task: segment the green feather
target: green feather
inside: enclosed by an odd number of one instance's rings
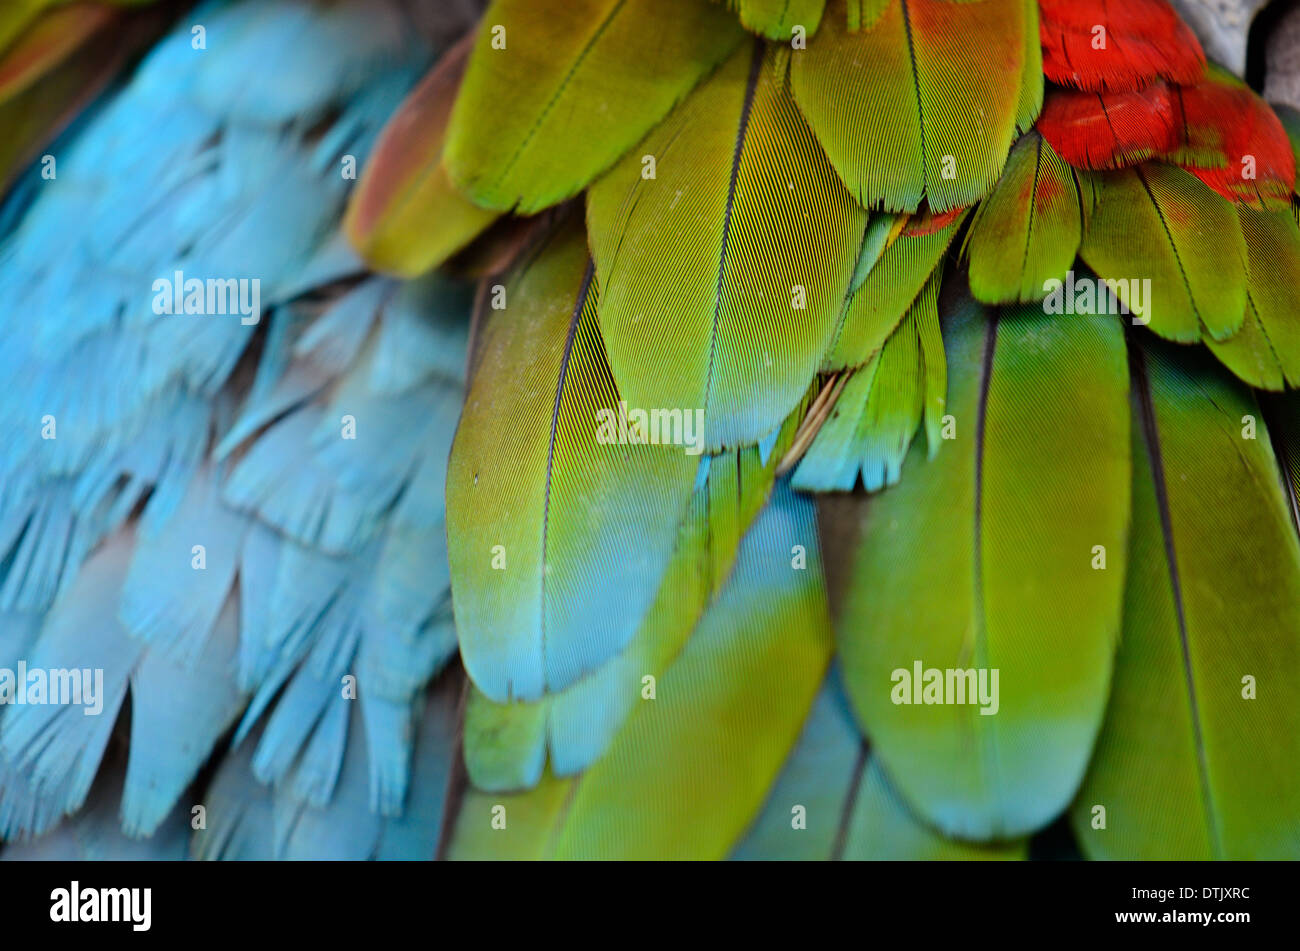
[[[1024,858],[1025,842],[992,846],[974,845],[946,838],[917,819],[891,788],[879,764],[855,726],[836,676],[831,674],[818,695],[799,740],[759,816],[731,857],[743,860],[823,860],[831,858],[878,860],[943,860]],[[796,807],[801,807],[802,826],[796,824]]]
[[[505,308],[490,311],[479,333],[477,366],[449,461],[447,492],[449,555],[456,618],[464,663],[476,685],[494,701],[531,700],[564,687],[613,656],[628,643],[652,601],[668,564],[699,461],[680,446],[631,444],[609,444],[620,397],[608,370],[595,318],[597,296],[581,227],[567,226],[527,259],[505,287]]]
[[[937,300],[938,276],[931,278],[899,328],[888,339],[881,351],[850,377],[832,411],[796,471],[791,484],[803,491],[852,491],[861,471],[863,487],[869,492],[897,483],[904,458],[924,414],[931,430],[939,425],[946,387],[946,373],[938,327]],[[922,351],[922,326],[927,337],[927,354]]]
[[[1024,7],[1024,48],[1025,54],[1017,109],[1016,128],[1021,133],[1027,133],[1033,126],[1041,112],[1044,94],[1044,80],[1042,68],[1042,52],[1040,34],[1039,9],[1037,0],[1022,0]]]
[[[852,556],[831,578],[837,609],[837,638],[849,695],[897,789],[915,811],[949,834],[980,839],[1020,836],[1045,824],[1067,805],[1078,785],[1103,714],[1120,617],[1130,474],[1127,378],[1120,326],[1111,318],[1081,316],[1052,320],[1033,307],[1010,311],[995,320],[967,302],[944,325],[954,440],[929,462],[914,445],[905,480],[875,497],[823,502],[824,520],[849,537]],[[895,704],[898,669],[912,674],[915,661],[937,670],[983,668],[999,670],[999,709],[983,716],[978,705]],[[1098,546],[1104,546],[1105,570],[1097,570]]]
[[[471,685],[464,718],[462,738],[465,764],[469,780],[476,788],[489,792],[533,788],[541,778],[546,762],[546,733],[549,698],[534,702],[495,703],[477,688]]]
[[[863,206],[891,211],[917,211],[924,198],[936,213],[975,203],[995,184],[1014,136],[1024,78],[1026,30],[1024,0],[983,0],[977,3],[954,3],[943,0],[891,0],[874,21],[852,33],[843,0],[831,0],[824,25],[806,49],[792,56],[791,78],[794,97],[841,178]],[[979,116],[978,133],[973,133],[972,116]]]
[[[618,656],[560,692],[531,703],[494,703],[477,691],[472,693],[466,719],[464,746],[470,777],[477,786],[489,789],[522,789],[538,782],[549,744],[551,771],[562,776],[582,771],[600,756],[640,699],[644,676],[660,677],[682,650],[707,605],[729,577],[742,536],[770,497],[778,461],[789,447],[803,415],[802,405],[785,423],[766,461],[756,446],[711,458],[704,480],[696,488],[671,561],[654,602],[631,642]]]
[[[1182,342],[1195,342],[1206,336],[1220,341],[1232,336],[1242,325],[1246,304],[1246,246],[1234,206],[1187,172],[1169,165],[1147,164],[1139,167],[1089,176],[1096,185],[1097,205],[1087,224],[1080,251],[1082,258],[1100,278],[1116,280],[1118,298],[1132,307],[1132,281],[1150,279],[1150,291],[1140,305],[1148,310],[1142,317],[1159,337]]]
[[[641,679],[624,685],[634,701],[631,713],[599,760],[578,777],[559,781],[548,769],[534,789],[511,795],[469,791],[457,820],[452,857],[611,858],[724,858],[752,821],[795,742],[829,662],[831,642],[813,508],[809,502],[780,486],[743,541],[734,573],[679,655],[656,681],[654,700],[643,699]],[[510,838],[489,835],[493,805],[504,806]]]
[[[1255,438],[1246,438],[1245,417],[1260,418],[1250,393],[1205,359],[1154,345],[1134,354],[1135,417],[1133,519],[1123,628],[1107,720],[1071,816],[1083,851],[1092,857],[1133,859],[1300,858],[1300,785],[1295,782],[1300,753],[1300,553],[1262,422]],[[1104,828],[1094,827],[1095,806],[1105,808]],[[1247,699],[1246,676],[1254,678],[1256,693]]]
[[[904,228],[880,256],[855,293],[846,301],[834,339],[822,366],[823,372],[862,366],[879,350],[907,313],[931,277],[937,274],[944,256],[965,217],[964,213],[936,231],[929,227]],[[875,232],[875,227],[868,229],[868,238]]]
[[[452,860],[539,860],[551,857],[555,846],[554,837],[559,827],[574,786],[573,779],[560,779],[547,772],[534,787],[523,793],[504,794],[471,788],[466,790],[455,815],[446,857]]]
[[[593,253],[602,289],[601,328],[619,389],[634,406],[704,407],[707,443],[710,452],[757,443],[783,422],[809,386],[829,340],[854,267],[867,217],[838,181],[785,90],[783,57],[764,56],[758,40],[739,51],[588,193],[588,217]],[[656,177],[644,178],[640,152],[656,156]]]
[[[794,743],[826,671],[832,647],[812,504],[781,487],[744,540],[734,575],[678,659],[657,684],[657,700],[640,702],[604,757],[582,776],[556,850],[559,857],[606,858],[723,858],[753,820]]]
[[[576,195],[659,122],[681,98],[731,52],[746,35],[732,15],[705,0],[568,0],[561,4],[544,4],[531,0],[494,0],[484,17],[448,130],[445,159],[452,183],[485,208],[531,214]]]
[[[1237,211],[1247,248],[1249,273],[1247,309],[1241,329],[1233,336],[1221,342],[1206,340],[1216,357],[1245,382],[1262,389],[1280,390],[1287,386],[1300,386],[1300,291],[1300,229],[1289,211],[1273,212],[1255,210],[1238,204]]]
[[[737,10],[742,24],[749,30],[776,42],[791,43],[794,27],[803,27],[805,38],[814,34],[819,27],[827,0],[728,0],[728,6]]]
[[[1073,171],[1036,132],[1029,132],[1013,148],[1003,174],[991,194],[975,211],[963,251],[969,257],[969,279],[973,296],[987,303],[1010,303],[1040,300],[1048,294],[1044,284],[1051,279],[1064,280],[1079,250],[1081,238],[1080,198]]]
[[[847,28],[851,32],[857,32],[863,29],[871,29],[879,19],[892,0],[847,0],[846,21]]]

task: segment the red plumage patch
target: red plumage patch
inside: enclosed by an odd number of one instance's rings
[[[1036,127],[1057,153],[1069,164],[1085,169],[1116,169],[1168,154],[1176,145],[1180,118],[1178,102],[1169,86],[1159,81],[1143,90],[1105,93],[1060,89],[1050,89]]]
[[[900,232],[900,236],[917,237],[936,233],[947,227],[967,210],[965,206],[950,209],[944,212],[936,214],[924,207],[916,213],[909,217],[906,223]]]
[[[1281,122],[1265,102],[1246,86],[1222,71],[1214,70],[1204,83],[1179,91],[1186,135],[1184,153],[1170,156],[1224,197],[1256,208],[1278,210],[1288,207],[1296,176],[1295,158],[1289,139]]]
[[[1101,93],[1064,89],[1049,89],[1036,127],[1062,158],[1073,166],[1088,169],[1115,169],[1155,158],[1180,165],[1224,197],[1256,208],[1277,209],[1288,207],[1295,182],[1295,156],[1284,127],[1272,110],[1244,84],[1218,69],[1211,69],[1197,86],[1175,87],[1160,80],[1140,90]]]
[[[1203,73],[1206,58],[1196,38],[1165,0],[1040,0],[1040,36],[1043,49],[1043,72],[1049,80],[1058,84],[1091,91],[1137,90],[1160,79],[1180,85],[1195,83]]]

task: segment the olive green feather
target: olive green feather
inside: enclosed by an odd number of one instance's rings
[[[579,777],[560,781],[548,772],[534,789],[515,795],[470,793],[461,811],[450,851],[451,857],[656,858],[725,858],[755,817],[793,746],[826,672],[832,646],[813,506],[781,485],[743,540],[733,575],[680,654],[654,686],[653,699],[644,699],[638,682],[636,706],[602,757]],[[492,836],[493,808],[500,806],[510,838]]]
[[[976,208],[963,250],[969,261],[969,280],[973,295],[982,302],[999,304],[1040,300],[1049,293],[1045,283],[1051,280],[1064,280],[1080,248],[1082,222],[1080,198],[1073,171],[1037,132],[1028,133],[1013,147],[1005,170],[991,194]]]
[[[944,318],[952,440],[930,461],[915,444],[902,482],[876,496],[823,503],[823,525],[837,525],[848,553],[830,572],[839,650],[849,696],[891,780],[910,808],[948,834],[977,839],[1017,837],[1045,825],[1072,800],[1102,719],[1119,625],[1129,508],[1130,456],[1127,372],[1120,326],[1112,317],[1047,318],[1036,307],[989,314],[967,301]],[[909,703],[911,680],[917,662],[926,670],[951,671],[985,671],[985,700],[974,704],[954,674],[948,704]]]
[[[1300,290],[1300,229],[1289,211],[1260,211],[1238,204],[1237,210],[1248,253],[1247,307],[1242,327],[1235,335],[1221,342],[1211,339],[1206,341],[1215,356],[1244,381],[1258,388],[1272,390],[1300,386]]]
[[[1300,753],[1300,551],[1258,406],[1248,391],[1205,357],[1153,343],[1134,352],[1134,468],[1133,519],[1123,629],[1106,723],[1071,816],[1082,850],[1091,857],[1125,859],[1296,858],[1300,853],[1300,786],[1295,782]]]
[[[1115,294],[1151,331],[1169,340],[1192,343],[1206,337],[1221,341],[1232,336],[1242,325],[1246,304],[1246,246],[1234,206],[1186,171],[1168,165],[1148,164],[1138,167],[1089,176],[1096,186],[1097,204],[1087,223],[1080,251],[1082,258],[1101,279],[1115,281]]]
[[[610,375],[595,318],[597,295],[582,228],[574,222],[557,231],[524,262],[503,288],[502,309],[489,309],[478,335],[477,364],[449,461],[447,492],[449,554],[455,611],[463,660],[474,683],[493,701],[531,700],[564,687],[618,653],[632,637],[654,598],[671,556],[700,458],[681,445],[643,444],[646,433],[623,421],[619,393]]]
[[[844,306],[833,341],[822,365],[824,372],[863,366],[882,346],[902,320],[933,275],[937,281],[945,254],[965,218],[963,213],[950,222],[937,228],[922,226],[918,220],[903,228],[886,248]],[[875,218],[867,233],[868,240],[877,235],[876,224],[882,218]]]
[[[744,46],[684,102],[633,152],[591,188],[588,197],[588,225],[602,296],[600,323],[615,380],[631,406],[704,408],[709,452],[757,443],[779,426],[808,389],[828,344],[856,261],[867,217],[837,179],[785,90],[783,57],[764,52],[761,40]],[[654,158],[655,176],[646,177],[641,153]]]
[[[659,677],[680,653],[712,598],[721,590],[731,571],[741,539],[770,496],[778,462],[790,445],[803,414],[803,405],[787,420],[766,458],[757,446],[711,458],[697,485],[673,555],[654,602],[630,644],[614,658],[565,689],[530,703],[494,703],[475,689],[471,694],[465,724],[465,757],[471,780],[480,788],[498,790],[529,788],[540,779],[549,748],[550,769],[560,777],[584,770],[601,755],[640,699],[645,675]]]
[[[936,213],[968,205],[984,196],[997,179],[1015,134],[1017,118],[1030,107],[1019,102],[1024,81],[1026,33],[1024,0],[985,0],[975,3],[954,3],[947,0],[890,0],[873,20],[852,32],[843,0],[830,0],[823,26],[807,47],[790,58],[793,95],[833,165],[855,198],[866,208],[915,212],[925,200]]]
[[[723,8],[706,0],[566,0],[561,4],[544,4],[531,0],[495,0],[484,15],[448,130],[444,160],[453,184],[485,208],[531,214],[576,195],[659,122],[680,99],[747,36],[735,18]]]
[[[731,857],[742,860],[963,860],[1024,858],[1026,849],[1023,840],[991,846],[967,843],[945,837],[915,817],[891,787],[879,763],[854,723],[837,677],[833,672],[819,693],[798,742],[770,794],[762,812]]]
[[[438,266],[481,234],[501,215],[471,203],[452,186],[442,159],[447,120],[465,67],[469,49],[468,37],[447,53],[408,98],[383,131],[351,197],[344,225],[346,235],[365,261],[376,270],[406,277],[416,276]]]
[[[1024,8],[1024,57],[1017,109],[1016,128],[1022,135],[1032,128],[1042,109],[1044,93],[1044,79],[1042,65],[1042,51],[1040,33],[1039,9],[1037,0],[1022,0]]]
[[[796,28],[802,28],[805,41],[818,30],[826,5],[826,0],[727,0],[728,6],[737,11],[741,22],[747,29],[776,42],[792,43]]]
[[[927,418],[931,455],[937,448],[936,438],[946,393],[946,372],[937,313],[938,276],[933,276],[915,301],[908,315],[878,353],[849,377],[832,411],[794,474],[791,484],[803,491],[852,491],[861,473],[862,486],[870,492],[898,482],[902,464],[923,415]]]

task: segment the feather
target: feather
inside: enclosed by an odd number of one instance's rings
[[[557,843],[557,857],[722,857],[752,820],[797,736],[829,661],[830,639],[813,506],[782,486],[743,541],[734,575],[681,655],[657,684],[657,700],[639,704],[605,756],[581,778]]]
[[[646,139],[642,148],[656,160],[656,176],[644,178],[641,159],[633,152],[590,189],[587,217],[601,295],[599,321],[615,381],[630,406],[702,408],[705,414],[705,446],[711,452],[754,444],[782,423],[807,389],[826,347],[857,256],[867,219],[835,176],[783,87],[781,57],[763,55],[761,41],[745,45]]]
[[[111,79],[126,58],[153,35],[152,20],[130,21],[119,30],[98,29],[81,20],[77,32],[87,27],[74,57],[62,39],[67,19],[76,15],[75,8],[51,13],[45,20],[54,20],[59,34],[50,46],[45,34],[45,22],[0,59],[0,71],[18,68],[6,79],[0,75],[0,188],[5,190],[24,164],[38,155],[41,147],[56,136]],[[21,68],[29,53],[39,56],[38,61]],[[0,39],[0,51],[6,45]]]
[[[1198,86],[1179,90],[1183,118],[1192,154],[1178,161],[1188,170],[1225,198],[1263,210],[1288,210],[1296,179],[1296,163],[1289,139],[1281,122],[1268,105],[1245,84],[1224,70],[1214,66]],[[1215,158],[1210,162],[1199,161],[1199,154],[1207,150]]]
[[[449,557],[463,660],[474,683],[494,701],[530,700],[562,688],[621,650],[636,632],[667,565],[698,462],[688,446],[643,444],[633,416],[626,446],[619,433],[620,394],[611,377],[595,318],[598,292],[588,261],[583,230],[571,224],[555,234],[505,286],[505,300],[515,308],[494,311],[482,329],[482,352],[453,447],[447,482]]]
[[[727,6],[737,10],[742,26],[775,42],[791,42],[794,30],[802,28],[807,36],[817,33],[826,5],[826,0],[728,0]]]
[[[1017,119],[1029,108],[1020,104],[1026,41],[1024,0],[987,0],[977,3],[952,3],[945,0],[890,0],[876,22],[856,33],[845,29],[844,0],[832,0],[822,29],[803,51],[792,56],[791,81],[794,98],[849,191],[864,207],[915,212],[924,200],[937,212],[970,205],[987,193],[998,177],[1015,133]],[[971,115],[981,116],[980,134],[971,135]]]
[[[655,685],[655,700],[639,700],[605,754],[576,780],[558,780],[548,772],[533,790],[514,796],[468,794],[452,845],[452,857],[473,858],[492,856],[582,858],[635,857],[722,858],[759,811],[765,795],[796,738],[829,662],[830,637],[812,504],[781,486],[743,540],[734,573],[681,653]],[[494,818],[505,820],[509,837],[491,831]],[[645,690],[644,685],[630,684],[624,689]]]
[[[480,861],[486,859],[519,861],[549,859],[554,855],[556,835],[576,784],[576,780],[556,778],[548,772],[527,792],[507,796],[502,794],[474,788],[467,789],[455,817],[447,857],[453,860]]]
[[[1080,251],[1081,257],[1100,278],[1115,282],[1111,292],[1157,334],[1172,341],[1193,342],[1208,337],[1219,341],[1230,337],[1242,326],[1246,304],[1246,246],[1234,207],[1185,172],[1170,166],[1152,164],[1094,177],[1098,198],[1096,207],[1088,221]],[[1150,280],[1149,293],[1144,293],[1137,279]],[[1137,293],[1145,297],[1140,308]]]
[[[707,606],[729,578],[742,537],[766,503],[777,475],[777,459],[790,448],[803,415],[801,406],[776,433],[767,459],[757,446],[712,457],[696,487],[671,560],[650,609],[628,646],[616,657],[572,685],[533,704],[496,704],[472,692],[466,718],[465,758],[473,784],[487,790],[530,788],[540,780],[548,745],[551,772],[562,777],[583,771],[599,758],[640,701],[646,677],[660,678],[683,649]]]
[[[937,279],[942,259],[966,216],[963,211],[954,217],[934,218],[924,215],[895,223],[899,230],[860,286],[845,303],[833,342],[821,370],[829,371],[862,366],[884,345],[933,276]]]
[[[832,672],[819,693],[798,740],[760,815],[731,856],[739,860],[952,860],[1025,858],[1024,842],[980,846],[945,838],[913,816],[892,788],[853,721],[837,675]]]
[[[1081,241],[1082,225],[1080,197],[1074,173],[1038,134],[1030,132],[1011,151],[1004,174],[990,195],[975,210],[962,252],[969,258],[969,279],[973,296],[986,303],[1013,303],[1040,300],[1048,293],[1047,281],[1064,279],[1076,256]]]
[[[369,808],[367,792],[367,742],[360,727],[356,705],[336,704],[345,725],[350,712],[356,737],[349,744],[338,778],[340,791],[323,807],[296,795],[289,786],[265,787],[253,778],[250,760],[253,741],[232,749],[222,761],[205,797],[209,824],[194,835],[193,854],[199,859],[281,859],[298,860],[431,859],[438,849],[439,821],[446,799],[455,743],[456,705],[461,683],[459,675],[439,679],[418,705],[410,795],[401,815],[379,816]]]
[[[46,834],[33,840],[7,843],[0,853],[0,861],[76,862],[97,861],[180,861],[187,856],[190,831],[190,814],[185,806],[178,805],[152,835],[143,839],[130,837],[122,831],[119,816],[125,766],[121,756],[110,756],[94,783],[83,809]]]
[[[202,649],[231,590],[247,520],[221,503],[216,480],[208,470],[193,478],[180,505],[159,531],[138,536],[118,614],[129,633],[150,643],[175,649],[182,658],[193,659]]]
[[[446,54],[388,122],[351,199],[343,227],[355,248],[374,269],[409,277],[431,270],[471,242],[498,218],[500,213],[480,208],[464,197],[451,183],[442,159],[447,124],[468,58],[472,37],[468,36]]]
[[[1300,310],[1300,230],[1289,211],[1266,212],[1239,205],[1237,210],[1248,253],[1247,309],[1242,326],[1236,334],[1222,341],[1210,339],[1205,342],[1218,359],[1242,380],[1258,388],[1274,390],[1300,386],[1300,330],[1295,319]]]
[[[1039,37],[1040,23],[1040,12],[1038,0],[1024,0],[1024,58],[1015,129],[1022,134],[1028,132],[1036,121],[1043,107],[1044,95],[1043,56]]]
[[[849,697],[897,791],[916,813],[951,836],[979,839],[1015,837],[1043,826],[1068,804],[1082,776],[1103,713],[1120,618],[1130,471],[1127,384],[1120,327],[1109,317],[1079,316],[1060,321],[1029,307],[990,316],[968,302],[946,316],[944,331],[955,441],[928,462],[914,445],[907,479],[876,497],[823,502],[823,525],[842,534],[851,553],[831,576],[839,651]],[[917,666],[934,670],[988,671],[984,703],[930,706],[908,688]],[[991,689],[992,670],[998,670],[999,691]]]
[[[222,736],[235,721],[247,698],[237,690],[233,676],[238,635],[236,602],[229,599],[198,654],[187,664],[156,650],[148,650],[131,676],[131,730],[130,753],[121,806],[122,826],[127,835],[148,836],[155,834]]]
[[[453,185],[482,207],[531,214],[574,196],[646,134],[692,87],[731,52],[746,34],[723,8],[696,0],[574,0],[559,6],[539,5],[530,0],[494,0],[484,16],[448,126],[443,159]]]
[[[1205,70],[1205,56],[1194,33],[1186,26],[1166,0],[1130,0],[1122,5],[1102,0],[1039,0],[1044,73],[1051,82],[1092,91],[1137,90],[1160,78],[1179,85],[1193,85]]]
[[[1054,89],[1047,94],[1036,128],[1060,157],[1077,168],[1100,170],[1127,167],[1149,159],[1167,156],[1179,147],[1184,127],[1179,92],[1162,82],[1157,82],[1140,90],[1103,92]]]
[[[792,486],[802,491],[852,491],[861,472],[863,486],[869,493],[898,482],[905,455],[924,413],[936,411],[927,407],[927,396],[942,403],[946,377],[938,328],[937,298],[939,281],[936,275],[929,280],[902,323],[866,365],[851,374],[832,411],[792,478]],[[922,352],[923,324],[933,339],[927,353]]]
[[[45,821],[78,810],[85,801],[127,692],[128,678],[145,650],[143,643],[128,637],[108,607],[116,603],[131,550],[129,534],[118,534],[90,558],[65,596],[47,616],[41,633],[26,658],[28,670],[95,671],[94,704],[82,693],[83,704],[21,704],[8,707],[0,724],[0,754],[22,773],[32,795],[51,804],[39,808]],[[0,831],[6,837],[45,830],[10,826]],[[94,716],[85,712],[100,707]]]
[[[1300,554],[1266,436],[1244,438],[1243,421],[1258,417],[1259,409],[1250,394],[1207,361],[1152,343],[1133,350],[1134,446],[1133,520],[1123,628],[1110,704],[1091,767],[1070,816],[1084,853],[1095,858],[1251,859],[1293,857],[1300,848],[1300,800],[1292,766],[1300,752]]]

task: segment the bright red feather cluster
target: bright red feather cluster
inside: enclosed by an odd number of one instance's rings
[[[1136,90],[1160,78],[1182,86],[1195,83],[1204,72],[1205,56],[1196,38],[1165,0],[1039,0],[1044,75],[1053,83],[1093,91]]]
[[[1295,182],[1295,157],[1284,129],[1272,110],[1244,84],[1218,68],[1207,68],[1199,43],[1164,0],[1040,0],[1044,74],[1058,87],[1049,87],[1036,128],[1066,162],[1083,169],[1116,169],[1154,158],[1180,165],[1227,199],[1263,208],[1287,207]]]

